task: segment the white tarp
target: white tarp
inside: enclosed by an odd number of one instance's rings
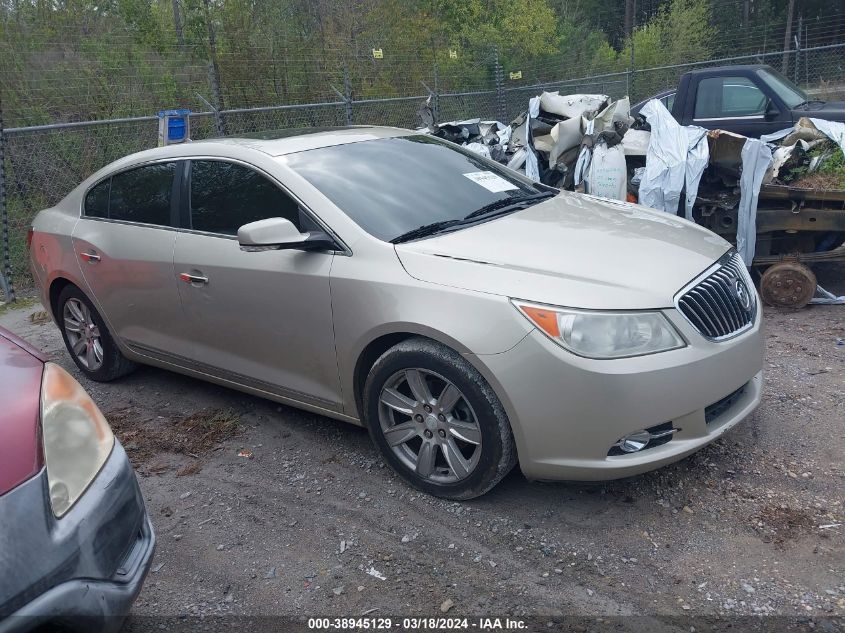
[[[845,123],[812,118],[809,119],[817,129],[829,138],[838,144],[844,155],[845,153]]]
[[[814,133],[812,127],[806,125],[806,121],[812,123],[816,130],[839,145],[845,155],[845,123],[814,118],[802,118],[792,127],[761,136],[760,140],[769,143],[780,140],[793,135],[784,145],[794,145],[798,140],[811,141],[816,139],[820,136]]]
[[[525,172],[526,176],[536,182],[540,181],[539,167],[537,157],[533,147],[533,141],[531,125],[531,120],[539,116],[541,97],[534,97],[529,100],[528,115],[525,122],[526,128],[526,132],[527,152],[525,164]]]
[[[587,179],[592,155],[592,149],[583,145],[580,150],[574,170],[573,176],[575,186],[579,185]],[[593,134],[594,122],[591,118],[587,123],[584,129],[584,136]]]
[[[685,189],[686,193],[685,206],[685,218],[693,222],[693,209],[702,175],[709,162],[709,148],[705,129],[694,126],[686,126],[685,129],[688,137],[687,154],[685,169]]]
[[[822,296],[817,296],[810,300],[809,304],[845,305],[845,295],[841,296],[837,296],[821,287],[817,285],[816,294]]]
[[[710,156],[704,129],[692,126],[681,127],[661,102],[653,99],[642,108],[641,113],[650,125],[651,131],[645,169],[639,191],[639,203],[675,215],[679,205],[681,192],[686,183],[687,197],[685,201],[685,213],[688,218],[692,218],[692,203],[696,199],[699,181]]]
[[[756,245],[756,220],[758,197],[764,176],[772,162],[772,150],[763,140],[748,138],[744,143],[741,154],[742,162],[742,171],[740,181],[741,196],[738,211],[737,231],[736,235],[738,252],[747,266],[751,265],[754,257]]]

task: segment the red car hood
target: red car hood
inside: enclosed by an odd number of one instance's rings
[[[40,448],[40,391],[45,357],[24,341],[4,329],[0,328],[0,424],[0,496],[39,473],[42,466],[42,452]]]

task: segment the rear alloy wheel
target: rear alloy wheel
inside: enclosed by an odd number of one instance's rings
[[[508,420],[498,399],[481,375],[456,352],[428,339],[416,338],[401,342],[386,352],[377,360],[366,381],[364,399],[366,418],[373,440],[391,466],[414,486],[434,495],[452,499],[469,499],[483,494],[508,473],[516,462],[516,452]]]
[[[90,310],[82,301],[76,298],[69,298],[63,306],[62,320],[64,332],[67,337],[69,350],[77,362],[90,372],[95,372],[102,367],[104,356],[101,337],[99,328],[92,318]]]
[[[69,284],[62,290],[57,301],[59,324],[65,344],[72,358],[81,371],[91,379],[104,382],[113,380],[129,373],[135,369],[136,365],[124,357],[116,345],[104,321],[90,301],[78,287]]]

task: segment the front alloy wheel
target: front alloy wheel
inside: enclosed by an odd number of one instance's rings
[[[382,432],[394,454],[420,477],[439,483],[451,483],[467,478],[478,465],[482,447],[482,434],[475,414],[463,393],[452,383],[435,372],[420,368],[408,368],[395,373],[383,387],[379,400],[379,421]]]
[[[517,462],[516,449],[508,418],[496,394],[475,367],[454,350],[428,338],[414,337],[400,342],[382,354],[370,370],[363,388],[363,415],[373,440],[387,463],[413,486],[435,496],[457,500],[471,499],[485,493],[503,478]]]

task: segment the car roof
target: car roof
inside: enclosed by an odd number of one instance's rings
[[[413,130],[395,127],[379,126],[348,126],[328,128],[300,128],[278,130],[245,135],[198,140],[148,149],[121,158],[100,169],[83,182],[78,189],[84,190],[107,175],[151,161],[166,159],[188,159],[199,156],[214,156],[234,158],[245,158],[244,152],[261,152],[266,156],[273,157],[320,148],[379,139],[401,137],[420,133]]]
[[[727,72],[731,72],[739,70],[748,70],[753,71],[763,69],[771,70],[771,66],[764,64],[753,64],[749,65],[734,65],[704,68],[696,69],[689,71],[689,73],[698,75],[703,74],[722,74]]]
[[[344,127],[283,129],[236,136],[207,139],[169,146],[149,151],[159,153],[163,156],[172,157],[180,156],[187,157],[203,153],[212,147],[219,150],[227,146],[235,146],[259,151],[271,156],[278,156],[325,147],[385,138],[390,138],[414,134],[414,131],[401,128],[381,126],[348,126]]]

